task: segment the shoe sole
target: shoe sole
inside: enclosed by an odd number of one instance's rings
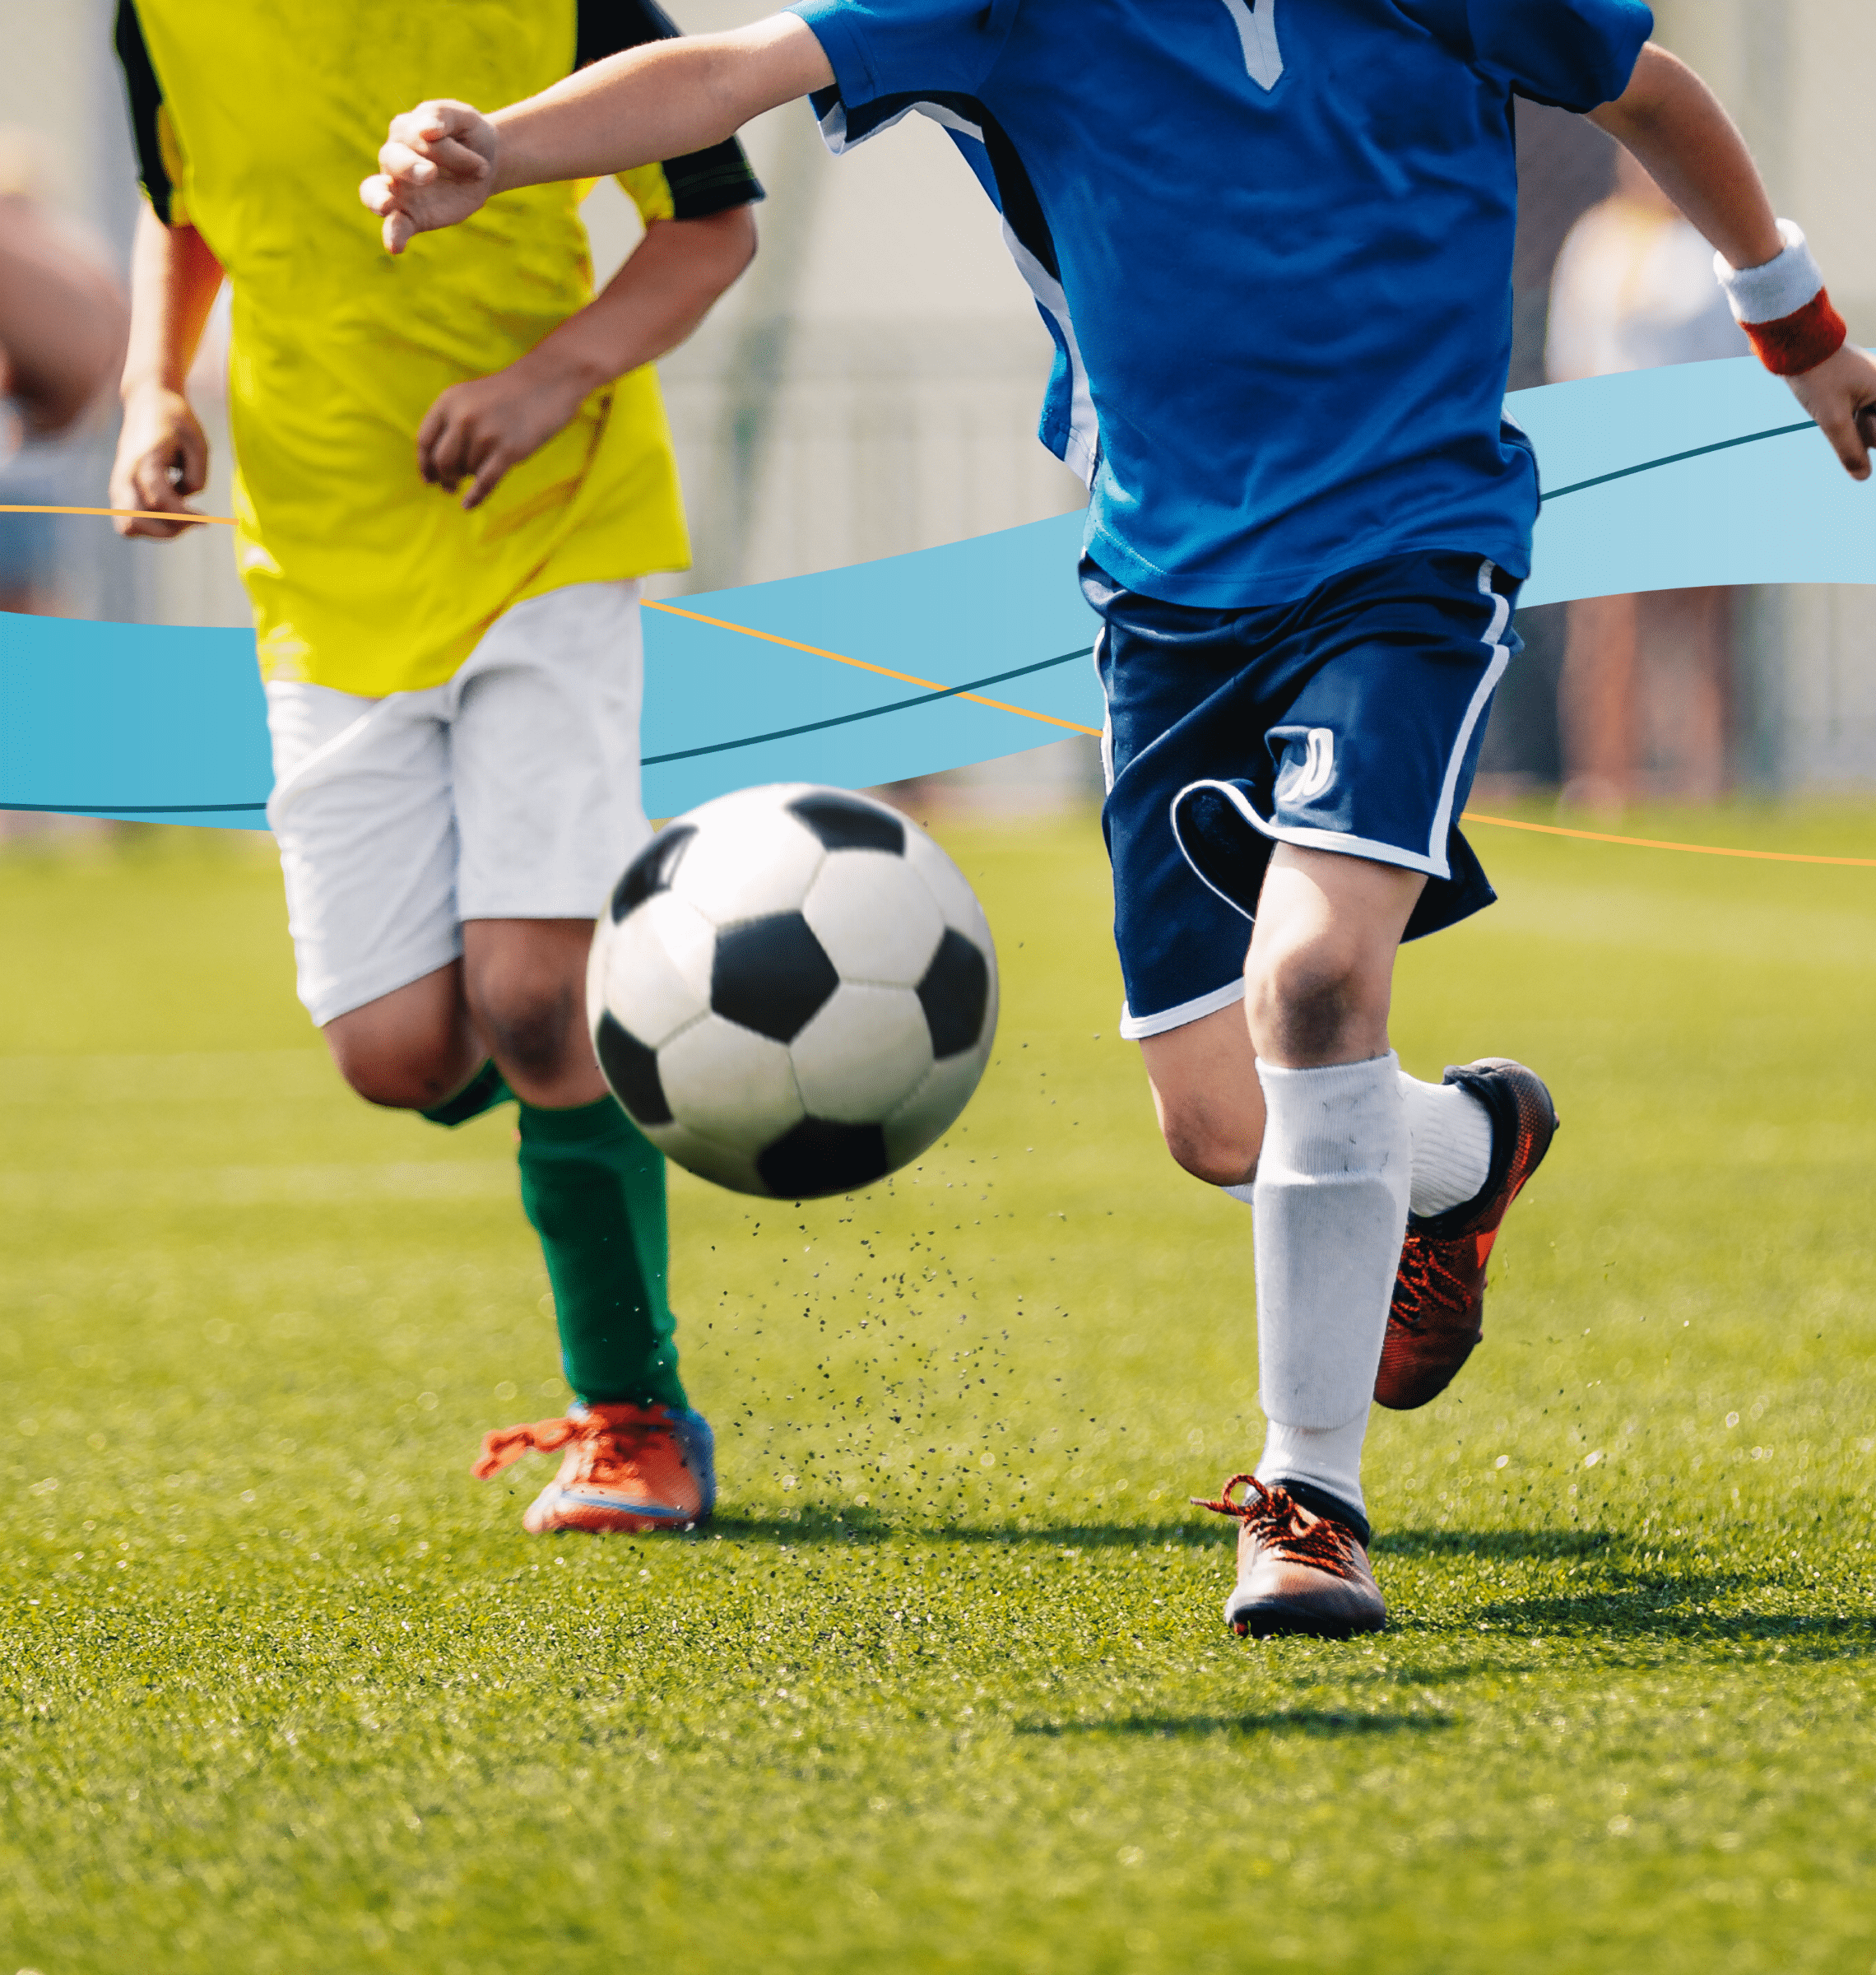
[[[1239,1638],[1307,1637],[1341,1641],[1385,1629],[1386,1620],[1384,1614],[1368,1620],[1330,1616],[1296,1601],[1270,1601],[1235,1610],[1227,1607],[1227,1621],[1230,1629]]]
[[[694,1516],[662,1515],[598,1502],[569,1494],[556,1499],[548,1513],[553,1519],[532,1528],[523,1522],[528,1534],[648,1534],[689,1531],[709,1522],[713,1510],[708,1507]]]

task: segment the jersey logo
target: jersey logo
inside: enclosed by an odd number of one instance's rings
[[[1284,61],[1278,42],[1275,20],[1276,0],[1223,0],[1239,35],[1247,69],[1251,77],[1266,91],[1273,89],[1284,71]]]
[[[1290,755],[1278,779],[1277,795],[1285,806],[1300,806],[1327,791],[1335,776],[1335,736],[1332,729],[1316,727],[1307,731],[1305,758],[1299,763]]]

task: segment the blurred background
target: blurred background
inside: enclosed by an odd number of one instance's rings
[[[696,339],[662,367],[699,552],[694,570],[655,586],[666,595],[822,569],[1041,518],[1080,505],[1082,489],[1033,437],[1051,346],[981,192],[942,132],[922,118],[836,161],[798,105],[760,119],[749,141],[771,200],[762,210],[764,253]],[[1523,612],[1527,653],[1502,688],[1485,745],[1481,792],[1498,799],[1555,792],[1569,804],[1608,812],[1639,801],[1709,799],[1734,788],[1777,795],[1876,785],[1876,624],[1863,588],[1686,592]],[[1618,183],[1613,146],[1580,118],[1521,105],[1523,215],[1516,266],[1514,389],[1556,378],[1727,354],[1737,348],[1704,256],[1644,181]],[[1876,176],[1876,130],[1860,93],[1876,59],[1876,9],[1865,0],[1663,0],[1656,33],[1716,85],[1753,142],[1779,207],[1806,226],[1855,337],[1876,343],[1876,237],[1865,209]],[[138,197],[111,35],[113,0],[0,0],[0,207],[58,230],[77,258],[122,276]],[[244,625],[248,613],[221,530],[168,545],[119,541],[104,521],[0,515],[0,582],[16,610],[183,625]],[[0,502],[102,504],[114,430],[109,391],[86,413],[49,430],[26,404],[0,410]],[[1091,746],[1072,741],[947,778],[932,797],[1019,811],[1084,800],[1098,784]],[[222,396],[225,314],[207,338],[193,390],[217,453],[206,510],[228,511]],[[602,184],[586,208],[601,279],[630,247],[637,225],[622,195]],[[769,0],[671,0],[671,12],[692,32],[729,26],[769,11]]]

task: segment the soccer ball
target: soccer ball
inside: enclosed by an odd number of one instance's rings
[[[640,1131],[679,1164],[708,1180],[745,1192],[789,1199],[815,1197],[861,1187],[907,1163],[946,1130],[973,1092],[988,1058],[997,1015],[997,965],[987,921],[970,885],[942,849],[909,820],[884,804],[837,788],[785,783],[745,790],[711,801],[666,825],[626,869],[597,929],[587,973],[587,1012],[598,1062],[613,1092]]]

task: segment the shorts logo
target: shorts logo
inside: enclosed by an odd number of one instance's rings
[[[1266,91],[1273,89],[1284,71],[1284,60],[1278,44],[1275,16],[1277,0],[1223,0],[1239,35],[1247,69],[1251,77]]]
[[[1327,790],[1335,775],[1334,731],[1321,727],[1307,730],[1305,757],[1299,764],[1292,755],[1288,758],[1278,781],[1277,794],[1287,806],[1307,803]]]

